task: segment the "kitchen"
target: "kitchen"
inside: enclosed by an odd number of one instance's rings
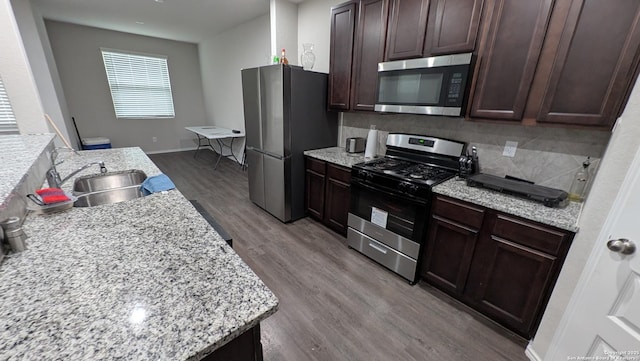
[[[342,114],[341,141],[350,136],[365,136],[370,126],[375,123],[381,139],[378,147],[382,150],[385,143],[383,139],[387,132],[410,132],[463,140],[478,146],[483,172],[498,174],[515,174],[527,179],[539,181],[553,179],[558,182],[546,185],[558,187],[572,177],[586,156],[591,156],[596,166],[609,142],[609,153],[614,162],[600,164],[599,175],[604,168],[608,177],[607,181],[596,179],[580,219],[579,231],[574,240],[556,287],[531,348],[543,353],[550,343],[597,235],[612,203],[616,190],[621,183],[636,147],[633,141],[635,125],[624,120],[633,118],[633,95],[626,111],[618,122],[611,140],[608,132],[572,130],[562,128],[528,127],[509,125],[468,122],[455,118],[444,118],[426,119],[422,116],[402,115],[390,115],[374,116],[364,113],[346,112]],[[298,5],[297,15],[298,37],[299,42],[311,41],[316,44],[315,52],[318,56],[316,70],[329,71],[329,20],[325,15],[329,13],[329,8],[339,3],[307,2]],[[250,24],[220,38],[219,42],[226,51],[221,56],[227,60],[215,62],[221,73],[234,74],[227,54],[233,54],[234,60],[259,59],[242,67],[247,67],[264,64],[270,51],[265,45],[256,46],[240,36],[245,29],[252,36],[269,26],[268,18],[264,17]],[[215,81],[207,81],[203,71],[203,88],[214,87],[215,96],[208,97],[204,107],[213,108],[207,119],[216,119],[216,124],[238,129],[242,124],[242,114],[233,114],[233,109],[241,113],[240,86],[239,81],[224,81],[224,74]],[[96,135],[108,135],[117,147],[132,145],[141,145],[145,151],[152,152],[156,149],[150,137],[136,136],[147,133],[149,127],[139,123],[133,126],[141,128],[129,132],[134,139],[127,139],[118,145],[119,137],[108,129],[102,128],[95,130]],[[506,141],[517,141],[519,146],[513,159],[502,157],[502,151]],[[88,112],[79,116],[75,114],[82,133],[83,129],[93,131],[85,122],[92,117]],[[183,148],[180,143],[162,144],[164,150]],[[246,55],[247,51],[267,48],[258,55]],[[207,51],[207,44],[200,45],[201,54]],[[185,131],[184,144],[190,143],[189,136]],[[321,34],[326,40],[314,38],[315,33]],[[158,143],[165,141],[167,137],[160,135]],[[83,90],[78,87],[72,87],[70,92]],[[211,85],[220,83],[229,84],[224,87]],[[179,132],[182,127],[176,126],[172,132]],[[234,64],[235,77],[240,77]],[[532,160],[542,164],[529,165]],[[557,166],[555,162],[556,157],[562,166]],[[223,123],[235,119],[236,123]],[[592,198],[593,208],[588,207]],[[296,49],[294,44],[286,48]],[[259,43],[268,43],[268,39]],[[66,26],[58,23],[58,27]]]

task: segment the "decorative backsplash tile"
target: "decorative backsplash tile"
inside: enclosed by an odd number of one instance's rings
[[[517,125],[470,122],[460,118],[423,116],[418,115],[360,113],[343,113],[341,146],[344,146],[346,137],[366,137],[371,124],[376,125],[379,134],[378,153],[383,155],[386,150],[385,144],[388,133],[395,132],[429,135],[463,141],[477,147],[480,160],[480,171],[500,176],[508,175],[529,180],[541,185],[565,190],[569,189],[574,175],[588,155],[591,157],[591,176],[593,177],[608,143],[611,132],[543,127],[528,127]],[[502,156],[506,141],[514,141],[519,143],[514,157]]]

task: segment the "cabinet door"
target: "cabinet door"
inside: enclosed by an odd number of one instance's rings
[[[329,76],[328,87],[329,85],[328,106],[333,109],[348,110],[350,103],[350,94],[352,73],[353,50],[356,12],[356,2],[351,2],[331,9],[330,53]]]
[[[325,162],[307,157],[306,160],[306,171],[305,180],[306,184],[305,191],[305,201],[306,209],[309,215],[314,218],[321,221],[324,219],[325,195]]]
[[[354,76],[352,84],[351,109],[356,110],[364,110],[373,111],[376,99],[376,93],[377,73],[378,63],[384,61],[384,54],[386,26],[388,10],[388,0],[361,0],[359,4],[356,36],[355,43],[353,68]]]
[[[474,50],[480,21],[480,17],[484,0],[433,0],[429,12],[429,16],[424,56],[429,56],[452,53],[472,52]]]
[[[424,279],[455,296],[461,296],[464,291],[473,254],[483,220],[485,210],[467,203],[441,196],[436,196],[432,205],[432,217],[429,228],[421,272]]]
[[[430,223],[429,233],[421,273],[422,277],[429,282],[448,292],[458,296],[463,294],[466,283],[472,256],[478,236],[478,230],[463,226],[444,218],[434,215]]]
[[[325,216],[325,224],[336,231],[344,235],[347,233],[347,224],[350,201],[350,170],[328,163],[327,168]]]
[[[487,0],[485,16],[487,20],[479,50],[476,72],[476,80],[471,99],[470,117],[511,120],[521,120],[539,57],[551,11],[552,0]]]
[[[385,60],[394,60],[423,57],[424,44],[429,7],[430,0],[391,0],[391,8],[389,18],[387,32],[386,53]]]
[[[638,63],[640,40],[640,2],[620,0],[608,1],[597,1],[575,0],[571,5],[555,59],[551,59],[553,66],[541,109],[537,118],[538,122],[590,126],[610,130],[620,112],[629,88],[633,85],[634,73]]]
[[[490,231],[482,234],[478,242],[467,285],[467,298],[473,307],[528,339],[534,334],[568,248],[570,241],[568,234],[521,221],[517,221],[501,215],[493,215],[487,225]],[[551,251],[558,254],[550,254],[544,251]]]

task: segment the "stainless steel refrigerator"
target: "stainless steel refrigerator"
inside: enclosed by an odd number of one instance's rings
[[[301,67],[284,65],[272,65],[241,70],[246,137],[246,158],[248,169],[250,200],[285,223],[305,216],[305,170],[303,151],[337,145],[338,124],[336,112],[327,111],[327,74],[305,71]]]

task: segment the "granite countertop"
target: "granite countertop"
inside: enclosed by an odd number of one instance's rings
[[[0,173],[0,205],[3,205],[10,194],[25,176],[33,164],[39,156],[51,142],[55,135],[51,134],[42,134],[40,135],[4,135],[0,136],[0,163],[2,166]]]
[[[8,256],[0,267],[0,359],[53,359],[198,360],[257,324],[275,312],[278,305],[277,298],[201,216],[177,189],[120,203],[86,208],[73,208],[67,211],[48,215],[29,214],[23,227],[28,236],[26,251]],[[144,170],[150,177],[161,172],[139,148],[85,151],[78,154],[60,154],[66,161],[58,167],[62,175],[90,161],[103,160],[110,171],[134,168]],[[91,167],[76,176],[97,173],[100,169]],[[73,183],[70,179],[63,187],[68,188]]]
[[[364,156],[364,152],[360,153],[347,153],[344,149],[344,147],[331,147],[322,149],[310,150],[304,151],[304,155],[336,164],[346,167],[351,168],[355,164],[360,163],[365,161]]]
[[[468,187],[465,181],[454,178],[432,188],[435,193],[445,195],[517,216],[549,225],[573,232],[577,232],[578,228],[577,224],[582,207],[582,203],[570,202],[568,206],[564,208],[550,208],[536,202],[519,198],[494,191],[486,189],[474,187]]]
[[[578,229],[577,224],[582,207],[581,203],[572,202],[565,208],[550,208],[535,202],[481,188],[467,187],[465,182],[454,178],[434,187],[434,193],[441,194],[521,217],[577,233]],[[346,153],[342,147],[334,147],[322,149],[304,151],[305,155],[344,166],[349,167],[364,160],[364,153],[352,154]]]

